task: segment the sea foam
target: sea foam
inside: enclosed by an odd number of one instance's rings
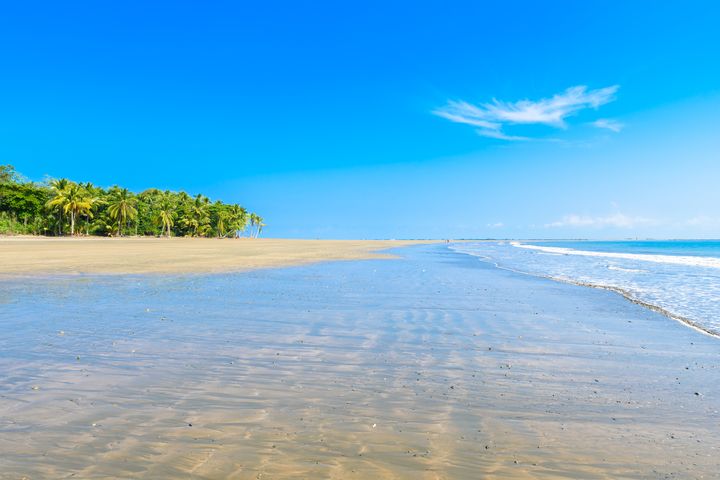
[[[713,335],[720,335],[720,256],[682,254],[692,250],[690,243],[686,246],[678,242],[653,242],[650,248],[639,248],[640,243],[624,242],[555,242],[551,245],[515,241],[511,242],[487,242],[454,244],[451,249],[479,257],[502,268],[565,282],[617,291],[629,299],[672,317]],[[712,245],[703,251],[711,254],[716,246]]]
[[[720,258],[714,257],[644,254],[594,251],[578,250],[570,248],[560,247],[541,246],[517,242],[510,242],[512,246],[558,255],[574,255],[592,257],[626,259],[647,262],[714,268],[720,269]]]

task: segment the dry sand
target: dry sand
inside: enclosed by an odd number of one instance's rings
[[[204,273],[237,271],[267,267],[298,265],[330,260],[348,260],[378,258],[392,258],[392,255],[377,252],[385,249],[426,242],[386,240],[322,240],[169,238],[53,238],[31,237],[0,237],[0,275],[35,274],[75,274],[80,273],[113,274],[168,273]]]

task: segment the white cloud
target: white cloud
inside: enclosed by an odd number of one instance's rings
[[[493,223],[487,224],[487,227],[494,228],[500,228],[504,227],[504,223],[502,222],[495,222],[497,223]]]
[[[464,101],[449,101],[446,106],[433,110],[434,114],[453,122],[465,124],[477,127],[477,133],[483,136],[507,140],[527,140],[527,137],[508,135],[503,132],[503,127],[508,125],[527,124],[538,124],[551,126],[557,128],[567,128],[565,118],[585,109],[598,107],[614,100],[619,86],[615,85],[595,90],[588,90],[586,86],[577,86],[569,88],[563,92],[550,98],[533,101],[527,99],[514,102],[507,102],[496,100],[490,103],[478,105],[474,105]]]
[[[606,216],[587,216],[574,214],[566,215],[562,219],[545,225],[545,227],[553,228],[566,227],[581,227],[602,228],[607,227],[630,228],[642,225],[648,225],[654,223],[653,220],[641,217],[635,217],[626,215],[622,213],[616,213]]]
[[[616,120],[610,119],[598,119],[590,124],[598,128],[607,129],[612,131],[616,133],[620,132],[624,128],[624,124]]]
[[[716,227],[720,226],[720,219],[704,215],[700,215],[691,218],[682,223],[684,226],[695,227]]]

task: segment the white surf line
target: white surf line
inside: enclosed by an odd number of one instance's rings
[[[520,248],[539,251],[561,255],[571,255],[591,257],[612,258],[635,260],[657,263],[714,268],[720,269],[720,258],[714,257],[681,256],[669,255],[638,254],[607,252],[576,250],[571,248],[539,246],[517,242],[510,242],[511,245]]]
[[[499,265],[491,257],[479,255],[455,248],[452,246],[448,246],[449,249],[457,253],[467,255],[476,258],[481,261],[492,264],[499,269],[537,278],[541,278],[562,283],[578,286],[610,291],[620,295],[630,302],[658,313],[664,316],[696,331],[701,334],[715,338],[720,340],[720,332],[713,329],[707,328],[688,318],[674,313],[660,306],[638,299],[630,292],[621,288],[612,286],[572,280],[567,278],[548,275],[531,273]]]

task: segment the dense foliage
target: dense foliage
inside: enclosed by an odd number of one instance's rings
[[[264,223],[261,217],[236,204],[226,204],[220,201],[211,202],[209,198],[202,195],[191,196],[184,192],[174,192],[149,189],[137,194],[116,185],[106,190],[89,183],[77,183],[64,179],[52,180],[42,183],[24,181],[11,165],[0,165],[0,234],[73,235],[142,235],[167,236],[238,237],[244,235],[256,237],[261,233]]]

